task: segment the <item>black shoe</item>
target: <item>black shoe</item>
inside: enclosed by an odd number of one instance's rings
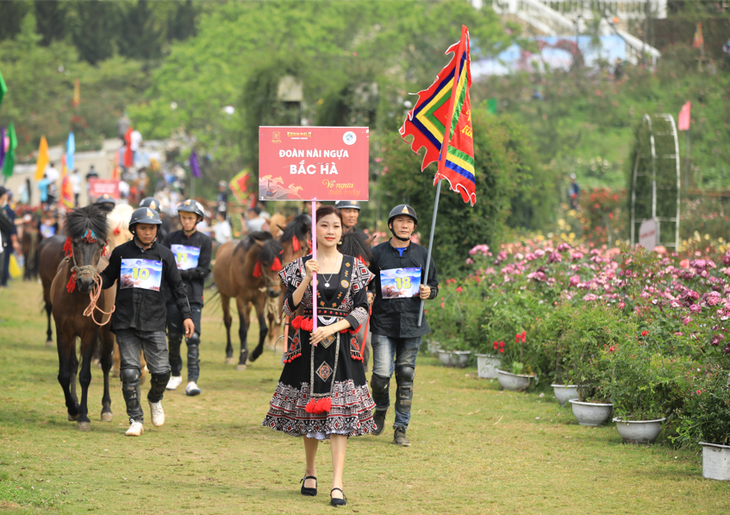
[[[376,427],[372,434],[378,436],[383,432],[387,410],[385,411],[380,411],[376,410],[374,414],[373,419]]]
[[[333,488],[331,492],[331,499],[330,504],[333,506],[344,506],[348,503],[347,502],[344,492],[339,488]],[[332,497],[332,492],[336,490],[338,490],[342,493],[343,497],[342,499]]]
[[[301,492],[302,495],[309,496],[316,496],[317,494],[317,488],[315,483],[315,488],[308,488],[304,486],[304,482],[308,479],[314,479],[316,483],[317,478],[313,476],[305,476],[300,482],[302,483]]]
[[[399,446],[405,447],[409,447],[411,445],[410,441],[406,436],[406,429],[402,427],[396,427],[394,435],[394,443]]]

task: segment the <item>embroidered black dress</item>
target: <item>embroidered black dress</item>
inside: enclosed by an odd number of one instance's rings
[[[330,325],[344,318],[351,323],[351,330],[337,333],[313,348],[309,343],[312,324],[312,286],[308,287],[302,299],[302,315],[296,316],[298,307],[293,302],[293,294],[306,275],[305,264],[312,256],[306,256],[289,264],[279,273],[287,288],[284,309],[285,314],[293,318],[289,330],[287,353],[283,370],[263,425],[292,435],[323,439],[333,434],[357,436],[372,432],[375,428],[371,411],[375,405],[368,388],[358,341],[355,337],[356,330],[367,321],[368,311],[366,288],[373,276],[363,263],[350,256],[344,256],[340,272],[324,279],[323,274],[318,274],[318,326]]]

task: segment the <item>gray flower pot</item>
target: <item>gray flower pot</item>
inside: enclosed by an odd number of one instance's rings
[[[617,429],[624,443],[639,444],[650,444],[654,442],[661,432],[662,424],[667,418],[654,420],[640,421],[621,420],[619,417],[612,420],[617,424]]]
[[[498,381],[501,387],[506,390],[519,392],[526,390],[530,385],[532,380],[537,377],[533,375],[514,374],[501,370],[497,370],[497,375]]]
[[[497,370],[501,362],[499,357],[483,354],[476,354],[477,360],[478,374],[478,378],[491,379],[497,378]]]
[[[442,365],[447,366],[452,366],[451,353],[452,355],[451,351],[443,350],[440,349],[438,352],[438,355]]]
[[[582,402],[574,399],[569,401],[572,406],[573,413],[580,425],[593,426],[599,426],[608,422],[611,418],[613,404],[601,404]]]
[[[471,356],[471,351],[453,351],[451,358],[452,366],[462,368],[466,367],[470,354]]]
[[[560,405],[561,406],[565,406],[568,401],[572,399],[577,399],[579,398],[577,385],[572,385],[550,384],[554,391],[554,394]]]
[[[710,443],[700,442],[703,448],[703,465],[702,472],[704,478],[727,481],[730,480],[730,446]]]

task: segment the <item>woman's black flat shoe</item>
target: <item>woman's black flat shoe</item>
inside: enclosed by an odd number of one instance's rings
[[[305,476],[300,482],[302,483],[301,492],[302,495],[309,496],[316,496],[317,494],[317,487],[312,488],[308,488],[304,486],[304,482],[308,479],[313,479],[317,482],[317,478],[313,476]]]
[[[347,502],[345,495],[342,489],[338,488],[333,488],[331,492],[331,499],[330,504],[333,506],[344,506],[348,503]],[[342,493],[343,497],[342,499],[332,497],[332,492],[336,490],[338,490]]]

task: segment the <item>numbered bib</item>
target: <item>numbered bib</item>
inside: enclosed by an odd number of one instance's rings
[[[40,231],[43,237],[45,238],[49,238],[55,235],[56,230],[55,226],[51,225],[41,224],[40,227]]]
[[[160,290],[162,271],[162,262],[160,261],[141,259],[122,259],[120,277],[120,286],[122,289],[131,288],[141,288],[156,291]]]
[[[421,282],[421,268],[397,268],[395,269],[380,270],[380,277],[382,299],[410,298],[419,296],[419,289]]]
[[[171,245],[171,249],[175,256],[176,263],[179,270],[186,270],[196,268],[198,264],[201,248],[176,244]]]

